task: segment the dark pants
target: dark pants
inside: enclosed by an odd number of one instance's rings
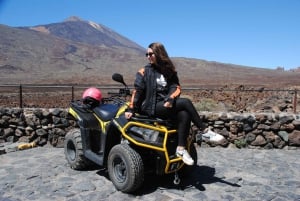
[[[186,144],[187,137],[190,129],[191,123],[192,121],[200,130],[202,127],[202,122],[200,117],[193,104],[189,99],[185,98],[178,98],[172,108],[167,108],[163,106],[164,102],[162,101],[158,102],[156,106],[156,116],[164,119],[168,118],[169,119],[175,118],[176,122],[177,122],[178,142],[178,146],[185,146]]]

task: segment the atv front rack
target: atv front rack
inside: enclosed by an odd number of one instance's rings
[[[183,166],[182,158],[176,157],[175,153],[177,145],[177,131],[173,123],[171,128],[171,120],[164,120],[156,118],[150,118],[147,116],[143,116],[139,115],[134,117],[123,126],[121,126],[117,121],[113,121],[121,128],[122,135],[131,143],[139,147],[143,147],[151,150],[156,151],[162,154],[159,160],[166,161],[162,163],[163,167],[162,169],[164,173],[168,173],[175,172]]]

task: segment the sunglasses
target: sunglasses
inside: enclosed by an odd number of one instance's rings
[[[153,53],[146,53],[145,55],[146,57],[150,56],[150,57],[155,54]]]

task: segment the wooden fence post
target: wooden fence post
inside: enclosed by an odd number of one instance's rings
[[[294,98],[293,103],[294,113],[298,112],[297,111],[297,91],[295,88],[294,94]]]
[[[74,101],[74,86],[72,84],[72,99],[70,100]]]
[[[23,104],[22,93],[22,86],[20,83],[19,88],[19,107],[22,108],[23,108]]]

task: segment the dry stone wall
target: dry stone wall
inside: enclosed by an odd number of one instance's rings
[[[300,115],[288,113],[258,113],[254,114],[246,113],[206,113],[202,115],[204,123],[214,131],[224,136],[225,140],[217,145],[223,146],[225,147],[234,145],[239,148],[245,147],[252,148],[263,148],[268,149],[277,148],[281,149],[287,147],[292,147],[296,148],[300,147]],[[216,146],[216,144],[210,144],[210,146]]]
[[[208,113],[201,113],[201,116],[206,126],[225,137],[223,141],[217,144],[206,142],[203,144],[206,146],[216,146],[244,148],[260,148],[269,149],[276,148],[280,149],[285,148],[300,148],[300,114],[278,113],[280,114],[270,113],[247,114],[241,113]],[[68,118],[67,110],[63,109],[31,109],[9,108],[0,108],[0,153],[4,153],[3,147],[6,144],[21,142],[29,143],[34,141],[37,146],[42,146],[49,144],[55,147],[62,147],[65,135],[68,131],[76,126],[76,122]]]

